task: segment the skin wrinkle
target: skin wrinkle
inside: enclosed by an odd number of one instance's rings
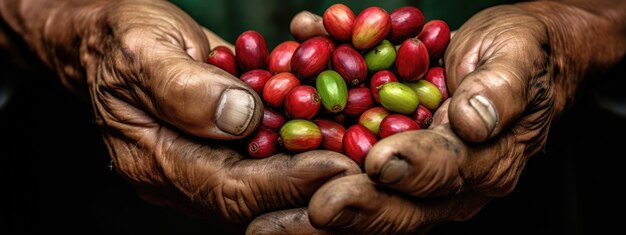
[[[255,191],[254,183],[247,179],[245,187],[244,188],[248,189],[248,192],[242,192],[240,196],[241,196],[242,200],[242,205],[243,209],[250,220],[251,220],[256,216],[260,214],[259,212],[269,210],[266,208],[262,208],[262,197],[260,202],[257,198],[257,195],[262,195],[262,192],[258,191]]]
[[[133,144],[127,144],[128,140],[122,135],[116,135],[118,137],[113,137],[114,135],[109,135],[109,140],[112,140],[111,144],[117,148],[112,148],[111,156],[115,159],[117,169],[121,170],[122,175],[134,183],[142,183],[149,182],[155,185],[164,185],[163,181],[160,177],[156,178],[150,174],[146,174],[145,170],[140,170],[146,168],[155,170],[159,169],[153,164],[145,163],[146,155],[142,150],[137,143]]]
[[[237,190],[241,187],[239,186],[241,182],[237,182],[235,186],[231,186],[235,189],[233,189],[232,198],[230,198],[232,210],[235,213],[232,213],[236,216],[238,224],[239,223],[246,223],[252,219],[251,215],[246,214],[246,211],[245,202],[242,206],[241,199],[241,190]]]
[[[211,212],[216,212],[219,214],[223,214],[221,210],[222,206],[219,202],[221,197],[220,191],[217,190],[221,188],[220,184],[210,187],[206,187],[203,185],[211,183],[208,179],[198,186],[202,187],[206,190],[200,190],[197,192],[203,192],[203,195],[199,194],[195,197],[191,197],[191,202],[204,208],[209,208]]]
[[[134,121],[134,119],[122,118],[126,115],[132,115],[127,111],[132,111],[136,114],[138,110],[134,110],[128,106],[124,106],[130,108],[118,113],[116,109],[112,109],[112,113],[117,113],[116,116],[123,116],[117,119],[121,120],[119,121],[112,120],[108,125],[113,128],[110,124],[114,124],[119,127],[112,129],[108,130],[114,130],[129,140],[128,143],[134,143],[134,146],[141,146],[141,149],[132,147],[130,149],[130,151],[135,154],[129,154],[135,159],[141,159],[144,161],[150,157],[141,157],[151,155],[147,153],[142,153],[142,151],[136,151],[139,150],[146,150],[145,147],[153,145],[159,139],[155,136],[151,137],[149,136],[159,130],[159,126],[154,126],[150,128],[150,133],[146,133],[142,131],[136,131],[141,129],[135,125],[127,123],[124,120]],[[149,164],[153,166],[149,168],[161,171],[162,169],[157,167],[153,164]],[[131,146],[126,145],[125,144],[126,148]],[[142,167],[137,167],[138,169],[142,169]],[[149,175],[149,172],[144,174]]]
[[[160,138],[148,134],[144,134],[135,141],[137,142],[127,141],[130,143],[135,143],[131,147],[133,152],[136,152],[133,155],[135,159],[141,159],[138,161],[145,162],[149,162],[142,164],[135,168],[140,169],[145,169],[141,165],[146,164],[150,164],[149,168],[152,170],[150,171],[143,170],[142,175],[145,175],[151,178],[155,178],[160,185],[170,185],[163,180],[162,176],[165,172],[163,165],[151,163],[150,159],[155,155],[159,156],[160,154],[155,150],[150,151],[148,148],[149,144],[144,144],[147,142],[159,143]],[[152,131],[159,132],[161,128],[156,126]],[[156,171],[162,174],[156,174],[156,177],[151,175]],[[141,148],[138,147],[141,146]]]
[[[417,229],[417,227],[421,227],[425,225],[430,223],[430,221],[425,220],[418,209],[418,207],[415,207],[407,206],[408,211],[406,212],[404,218],[403,216],[404,223],[405,225],[400,227],[404,227],[408,228],[407,231],[413,231]]]
[[[191,78],[186,76],[185,76],[184,80],[179,78],[181,77],[175,76],[181,80],[178,81],[182,80],[182,85],[180,92],[184,98],[178,100],[180,105],[181,106],[179,106],[181,110],[185,110],[189,109],[193,105],[188,105],[186,101],[188,100],[190,95],[188,91],[190,90],[194,91],[191,89],[189,89],[189,85]],[[169,90],[167,85],[164,85],[162,89],[164,90],[162,94],[167,94],[167,90]],[[174,80],[174,76],[172,76],[170,80],[171,82],[166,83],[171,85]],[[162,107],[160,108],[156,108],[166,112],[168,111],[164,111],[168,109],[169,108]],[[163,99],[167,99],[167,97],[163,97]],[[219,113],[222,110],[218,110]]]
[[[440,172],[441,176],[441,178],[446,179],[446,186],[443,191],[445,191],[447,195],[448,194],[452,192],[458,192],[462,189],[463,181],[464,181],[459,174],[459,166],[458,166],[456,161],[448,160],[449,161],[445,161],[444,171]]]
[[[148,92],[155,90],[156,92],[152,93],[151,96],[155,97],[154,108],[158,115],[167,119],[165,120],[170,120],[178,122],[184,120],[178,120],[177,116],[181,115],[180,111],[185,110],[188,108],[184,98],[188,93],[186,90],[189,85],[189,83],[192,78],[185,74],[185,70],[167,69],[167,71],[161,71],[168,75],[164,76],[158,76],[166,79],[158,80],[146,79],[147,86],[144,90]],[[160,71],[149,71],[150,74],[158,74]],[[173,103],[166,101],[170,99],[178,101]],[[172,107],[168,105],[179,105],[182,107]],[[161,63],[168,63],[164,61]]]
[[[290,192],[288,195],[290,195],[295,199],[302,199],[300,200],[295,200],[297,201],[293,204],[299,204],[305,200],[308,200],[310,196],[306,196],[306,194],[301,191],[293,181],[288,181],[290,182],[288,186],[288,188]]]
[[[521,78],[526,77],[526,78],[531,77],[531,74],[527,74],[528,72],[527,70],[523,70],[509,69],[511,70],[507,70],[512,73],[513,76],[510,78],[517,80],[521,86],[530,84],[530,82],[523,79]],[[517,39],[512,38],[508,40],[510,40],[514,42],[509,44],[513,49],[510,50],[514,51],[528,51],[527,48],[534,48],[529,46],[527,42]],[[528,100],[527,91],[526,89],[517,89],[522,92],[521,97],[524,100]],[[528,61],[525,60],[528,58],[520,58],[523,64],[525,65]],[[532,66],[524,66],[527,67],[534,67]],[[506,67],[506,65],[502,66]]]
[[[477,67],[480,62],[479,58],[481,58],[480,49],[483,45],[475,47],[470,51],[471,52],[465,55],[469,58],[463,58],[460,62],[466,61],[467,62],[465,66],[461,65],[461,69],[459,71],[464,74],[468,74],[474,71]],[[463,78],[465,76],[461,76],[461,75],[457,73],[455,77],[459,78]],[[458,87],[455,83],[454,90]]]
[[[457,177],[450,172],[450,167],[451,161],[444,161],[443,165],[440,169],[436,171],[432,178],[433,178],[429,185],[424,188],[429,189],[430,194],[442,194],[440,193],[447,194],[450,190],[451,186],[451,180]],[[453,167],[456,168],[458,167]]]
[[[197,190],[189,195],[192,201],[202,201],[209,198],[208,202],[216,201],[215,196],[220,194],[214,194],[214,189],[221,188],[223,187],[222,182],[213,179],[219,178],[223,178],[225,174],[224,168],[218,168],[210,172],[201,174],[201,183],[198,184]],[[205,190],[210,189],[207,191]]]
[[[133,107],[127,105],[123,105],[124,101],[120,100],[107,91],[101,91],[96,96],[96,102],[100,108],[101,114],[105,114],[104,120],[107,120],[111,122],[106,122],[106,126],[117,131],[121,131],[129,129],[136,129],[133,127],[139,127],[146,128],[157,127],[153,124],[152,120],[143,113]],[[135,114],[139,116],[130,116],[129,113]],[[143,117],[147,119],[143,120],[136,117]],[[131,135],[133,132],[130,132]]]
[[[96,87],[99,87],[96,91],[96,95],[100,95],[102,97],[103,94],[107,93],[111,94],[111,98],[106,100],[108,100],[116,98],[128,104],[132,103],[134,99],[130,98],[136,96],[136,92],[134,90],[130,90],[130,96],[126,95],[124,91],[128,91],[126,88],[130,85],[127,84],[128,79],[111,79],[103,80],[102,77],[111,77],[118,78],[123,76],[119,74],[113,69],[105,69],[110,67],[102,64],[98,70],[98,79],[94,80],[98,81]],[[103,101],[106,99],[96,99],[96,101],[100,101],[101,104],[106,104],[111,102]],[[106,113],[112,114],[114,112],[110,109],[106,109]],[[142,125],[146,124],[150,121],[145,120]],[[140,116],[148,115],[144,113]],[[134,125],[140,124],[135,122]]]
[[[232,179],[234,180],[229,180],[230,184],[234,184],[227,188],[233,188],[230,190],[225,192],[225,197],[237,203],[237,207],[231,210],[236,211],[235,215],[239,218],[237,221],[239,223],[244,223],[252,220],[253,216],[258,213],[258,208],[255,209],[249,206],[245,197],[249,193],[245,193],[247,192],[249,187],[245,182],[240,179]]]
[[[548,129],[550,129],[545,127],[550,126],[550,122],[536,122],[530,131],[525,131],[525,133],[519,133],[515,130],[511,131],[516,135],[516,142],[522,143],[526,145],[524,152],[526,157],[527,156],[531,157],[535,154],[541,149],[543,148],[547,141]],[[544,111],[544,113],[538,115],[551,116],[547,111]]]
[[[142,172],[137,170],[141,165],[139,159],[142,157],[138,157],[139,153],[135,147],[127,145],[123,145],[113,149],[113,156],[118,160],[116,161],[118,169],[125,171],[123,175],[132,182],[143,182],[151,179],[147,177]],[[121,143],[123,140],[117,137],[113,143]],[[132,156],[129,159],[128,156]],[[117,156],[123,156],[121,157],[116,157]]]
[[[236,193],[235,198],[237,201],[237,206],[238,212],[240,219],[240,221],[245,221],[247,222],[252,220],[254,215],[253,214],[248,207],[248,206],[244,197],[244,193],[240,190],[236,190]],[[248,186],[244,186],[242,187],[246,187]],[[239,183],[244,183],[242,182],[241,182]]]
[[[494,194],[492,196],[502,197],[508,195],[514,190],[517,183],[520,175],[522,171],[517,169],[523,169],[527,158],[515,158],[513,159],[509,159],[510,162],[507,169],[504,170],[503,177],[496,184],[495,188],[500,190],[494,190],[497,192]]]
[[[204,61],[207,59],[204,57],[208,56],[208,53],[202,53],[202,49],[201,48],[197,48],[193,43],[188,43],[192,40],[188,39],[185,35],[180,35],[182,39],[182,47],[187,54],[190,58],[196,61]],[[206,56],[202,55],[206,54]]]
[[[196,181],[206,178],[208,178],[205,172],[201,172],[197,169],[202,167],[204,162],[201,162],[202,158],[202,150],[203,146],[193,144],[186,141],[177,133],[170,130],[166,127],[161,127],[162,132],[157,135],[160,141],[156,143],[155,147],[157,151],[155,151],[156,158],[164,170],[165,175],[177,189],[187,195],[197,195],[200,188],[194,187],[198,184],[189,181]],[[187,168],[188,162],[195,162],[196,168]],[[183,157],[171,157],[173,156],[185,156]]]
[[[230,221],[237,223],[241,223],[237,219],[236,215],[233,214],[231,206],[230,206],[232,199],[227,196],[226,197],[227,193],[228,190],[226,189],[227,185],[225,184],[221,184],[221,189],[221,193],[217,195],[225,195],[223,196],[218,196],[218,201],[217,203],[221,206],[219,206],[222,216],[226,218]]]
[[[502,69],[498,69],[496,73],[500,81],[511,91],[520,91],[520,93],[511,93],[512,99],[516,100],[520,100],[527,101],[528,99],[526,90],[520,89],[516,89],[519,87],[523,87],[528,82],[522,79],[522,75],[514,73],[518,70],[512,69],[504,68]],[[523,102],[513,102],[521,106],[525,106],[527,104]],[[511,73],[509,77],[503,73]],[[516,110],[523,110],[523,108],[516,108]],[[500,121],[497,117],[496,121],[498,122]],[[500,67],[507,67],[505,66],[497,66]],[[519,117],[519,114],[514,115]],[[514,122],[514,120],[510,122]]]
[[[130,104],[135,104],[143,98],[147,95],[139,88],[132,81],[138,81],[140,76],[129,71],[120,71],[110,66],[104,65],[100,66],[108,68],[108,78],[102,85],[106,87],[111,87],[112,94]],[[120,53],[116,53],[116,55],[108,60],[108,64],[113,63],[121,63],[125,62],[131,68],[142,67],[137,65],[134,53],[130,52],[127,47],[120,47]],[[119,58],[121,53],[123,59]],[[100,76],[101,78],[105,76]]]
[[[526,161],[527,157],[518,157],[523,150],[523,146],[520,144],[513,144],[513,138],[504,138],[496,144],[502,157],[497,161],[495,161],[491,171],[487,171],[485,175],[477,177],[477,180],[482,183],[476,185],[476,188],[479,189],[490,196],[500,197],[506,195],[514,189],[514,183],[518,180],[505,177],[513,171],[517,172],[521,168],[513,167],[517,161]]]
[[[264,200],[265,202],[265,197],[261,191],[258,187],[252,187],[255,185],[251,184],[250,185],[250,193],[248,196],[248,200],[250,200],[252,205],[252,207],[257,208],[261,211],[265,211],[268,209],[265,207]]]
[[[363,230],[364,231],[371,232],[376,231],[376,233],[385,234],[392,234],[389,227],[391,225],[386,221],[386,217],[384,213],[377,215],[374,220],[370,223],[371,225]],[[353,221],[351,226],[345,226],[348,227],[354,226],[354,222]],[[397,232],[397,230],[396,233],[392,233],[394,234],[398,233]]]
[[[135,104],[142,100],[149,100],[144,92],[136,88],[144,86],[135,86],[132,81],[136,81],[134,83],[139,83],[143,74],[143,69],[137,69],[138,68],[144,68],[138,65],[136,61],[137,55],[128,47],[118,46],[123,43],[118,40],[109,47],[112,48],[120,48],[119,53],[115,54],[114,58],[107,60],[106,64],[130,65],[126,71],[119,71],[110,66],[101,65],[100,67],[108,67],[111,71],[107,77],[113,77],[118,79],[120,84],[116,86],[120,89],[115,89],[120,92],[114,92],[115,95],[130,104]],[[136,74],[130,71],[136,71],[140,70],[140,74]],[[124,91],[130,92],[130,96],[127,96]],[[119,79],[121,78],[128,78],[126,79]],[[118,69],[120,66],[116,66]],[[110,84],[105,86],[111,86]],[[103,76],[98,76],[102,78]],[[120,85],[125,84],[125,86]]]
[[[434,163],[431,161],[425,161],[421,160],[416,163],[424,163],[416,166],[419,170],[412,182],[416,186],[421,186],[415,188],[413,192],[410,193],[413,195],[418,195],[431,194],[433,190],[432,186],[439,183],[436,176],[436,172],[439,170],[433,170],[433,168],[427,166]],[[428,146],[420,145],[420,149],[426,150],[426,153],[422,154],[425,156],[430,156],[432,152],[433,147],[429,145]],[[418,169],[413,168],[414,164],[410,164],[409,170],[414,172]],[[410,159],[412,158],[407,158],[406,161],[411,162]],[[426,184],[420,183],[418,182],[426,182]],[[433,171],[435,171],[435,175],[432,174]]]
[[[512,132],[516,138],[516,142],[525,143],[526,145],[525,156],[532,156],[544,146],[546,142],[549,128],[552,118],[552,113],[548,111],[551,110],[554,104],[554,90],[552,85],[547,89],[542,86],[541,88],[537,88],[537,86],[533,86],[529,90],[534,94],[530,97],[534,97],[529,106],[531,108],[526,111],[526,117],[518,123],[519,128],[512,128]],[[551,81],[544,75],[537,79],[540,80],[544,80]],[[546,118],[540,118],[542,117],[548,117]]]
[[[250,194],[245,191],[248,191],[248,188],[252,188],[254,187],[240,185],[239,182],[235,188],[239,188],[236,191],[238,195],[238,201],[242,202],[243,195],[248,195]],[[272,203],[269,204],[273,204],[277,205],[281,202],[287,201],[291,201],[290,205],[291,204],[297,205],[301,202],[299,200],[293,201],[293,199],[285,198],[284,199],[283,195],[293,195],[293,193],[282,193],[276,196],[279,196],[278,200]],[[298,188],[293,185],[292,181],[288,181],[292,185],[290,185],[285,188],[286,190],[294,192],[290,189],[296,188]],[[274,188],[284,188],[280,185],[285,186],[282,184],[277,184]],[[240,203],[240,207],[249,207],[249,204],[246,203],[245,205]],[[266,204],[269,198],[265,198]],[[253,184],[247,183],[245,184],[247,185],[251,185]],[[300,196],[301,199],[304,196]],[[297,197],[293,197],[291,198],[295,198]],[[243,200],[246,201],[248,200]],[[250,218],[252,217],[247,217]]]
[[[423,221],[421,216],[418,212],[417,207],[409,206],[403,206],[401,211],[389,210],[387,206],[383,205],[379,202],[384,201],[392,200],[391,204],[404,204],[409,202],[399,196],[398,198],[390,198],[386,199],[380,198],[374,199],[378,208],[381,208],[382,211],[378,212],[374,218],[374,220],[369,222],[367,227],[366,227],[361,231],[367,231],[368,234],[405,234],[414,229],[415,226],[422,223],[417,221]],[[401,226],[393,226],[398,224]]]

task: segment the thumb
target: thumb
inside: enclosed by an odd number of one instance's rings
[[[260,123],[262,115],[262,104],[260,98],[244,83],[223,70],[205,63],[209,50],[208,40],[201,29],[195,33],[181,34],[172,37],[180,37],[173,40],[163,40],[157,33],[151,34],[139,30],[130,32],[123,37],[120,47],[105,64],[110,67],[100,70],[103,84],[97,84],[106,88],[114,95],[121,98],[141,109],[189,134],[201,137],[226,140],[243,138],[253,132]]]
[[[157,80],[162,80],[149,85],[155,93],[155,112],[158,116],[188,133],[198,136],[216,139],[237,139],[248,135],[259,125],[262,115],[262,109],[261,100],[257,94],[237,78],[216,67],[192,60],[181,60],[170,65],[172,66],[163,66],[160,70],[165,70],[159,73],[168,76]]]
[[[505,131],[514,124],[524,115],[531,113],[537,113],[532,118],[539,121],[543,120],[545,112],[536,112],[545,110],[550,106],[549,102],[551,94],[551,82],[549,78],[549,60],[543,46],[546,39],[542,37],[542,27],[517,27],[504,33],[496,31],[484,35],[480,32],[476,33],[467,27],[460,30],[454,38],[446,54],[446,69],[448,88],[452,95],[448,113],[451,126],[462,139],[473,143],[485,141]],[[533,22],[525,16],[519,16],[519,22]]]

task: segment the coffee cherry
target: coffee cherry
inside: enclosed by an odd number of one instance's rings
[[[407,114],[413,113],[417,108],[419,104],[419,100],[417,95],[413,89],[406,85],[402,83],[398,82],[390,82],[383,85],[379,92],[379,96],[382,106],[388,110],[392,112]]]
[[[281,128],[279,132],[280,137],[279,142],[284,148],[290,151],[295,152],[301,152],[315,149],[321,145],[322,139],[322,134],[320,128],[313,122],[308,120],[298,119],[292,119],[285,123]]]
[[[235,57],[238,65],[242,72],[246,72],[255,69],[266,69],[268,57],[269,57],[268,49],[265,40],[261,34],[253,30],[249,30],[244,32],[240,34],[236,41],[235,46]]]
[[[234,76],[238,76],[239,73],[235,56],[231,49],[225,46],[217,46],[210,52],[207,59],[207,63],[211,64],[221,69],[226,71]]]
[[[370,7],[363,10],[355,19],[352,34],[352,44],[356,49],[361,50],[372,48],[389,35],[391,27],[391,20],[389,14],[383,9],[379,7]]]
[[[322,103],[323,107],[328,111],[332,113],[339,113],[345,108],[347,101],[348,92],[346,84],[343,78],[336,72],[332,70],[327,70],[321,73],[320,73],[316,80],[316,88],[320,96]]]

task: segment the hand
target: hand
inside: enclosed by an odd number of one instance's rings
[[[216,139],[234,139],[243,137],[255,129],[260,119],[261,103],[259,97],[243,83],[225,72],[204,63],[209,49],[205,34],[189,17],[165,2],[156,2],[151,5],[128,3],[119,6],[110,16],[114,38],[111,53],[104,55],[94,76],[101,79],[93,84],[92,95],[100,122],[105,129],[105,137],[118,170],[135,184],[144,198],[155,203],[202,213],[216,214],[234,223],[246,223],[261,213],[278,209],[302,206],[320,185],[334,177],[360,172],[359,168],[347,158],[330,152],[318,151],[304,153],[294,156],[282,154],[261,160],[246,160],[232,149],[215,141],[196,139],[178,131],[183,130],[189,134]],[[136,25],[128,22],[141,22]]]
[[[327,151],[313,151],[292,156],[281,154],[261,160],[247,160],[233,148],[234,144],[222,140],[242,139],[255,130],[262,118],[262,105],[258,95],[238,79],[221,70],[206,63],[210,42],[214,46],[225,43],[206,29],[202,28],[182,11],[166,1],[93,1],[89,2],[66,0],[65,4],[48,4],[54,7],[67,7],[51,12],[67,12],[60,18],[42,7],[41,1],[24,1],[20,7],[40,13],[44,22],[33,19],[32,24],[45,23],[45,28],[39,37],[23,37],[34,48],[41,49],[40,56],[50,67],[58,71],[64,83],[75,90],[84,89],[89,91],[97,122],[102,128],[105,142],[118,172],[134,185],[143,198],[156,204],[175,208],[191,215],[220,217],[236,224],[245,224],[261,213],[280,209],[304,206],[315,190],[325,182],[336,177],[360,172],[358,166],[347,157]],[[13,9],[15,2],[0,2],[4,9]],[[19,31],[31,28],[22,29],[13,21],[7,20]],[[64,27],[67,22],[73,27]]]
[[[466,220],[472,217],[493,198],[505,196],[513,190],[529,158],[544,147],[550,124],[572,100],[575,89],[585,75],[585,67],[596,62],[571,55],[573,49],[584,55],[595,47],[588,45],[582,46],[568,45],[567,33],[557,30],[570,17],[576,16],[590,24],[597,24],[597,18],[584,14],[576,15],[570,13],[580,13],[580,9],[555,3],[538,2],[498,6],[483,11],[474,16],[457,31],[448,48],[445,58],[448,88],[453,95],[435,114],[434,121],[428,130],[404,132],[381,140],[370,151],[365,162],[365,174],[348,176],[325,184],[313,196],[307,210],[293,210],[289,212],[275,212],[258,218],[247,228],[250,233],[290,234],[305,228],[322,234],[336,231],[358,234],[394,234],[425,233],[438,222]],[[607,56],[603,62],[605,66],[616,62],[615,58]],[[596,28],[604,30],[609,28],[604,21],[599,21]],[[611,42],[616,34],[607,33],[607,40]],[[579,36],[572,39],[585,42],[587,37]],[[613,46],[623,53],[619,43],[614,42]],[[577,35],[583,32],[576,28],[570,33]],[[545,13],[560,13],[553,19]],[[308,221],[300,218],[309,217]]]

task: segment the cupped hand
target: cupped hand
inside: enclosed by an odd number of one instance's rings
[[[236,224],[245,224],[264,212],[303,206],[318,187],[332,178],[361,172],[358,166],[345,156],[327,151],[312,151],[292,156],[283,154],[260,160],[245,159],[235,148],[232,140],[244,138],[256,129],[262,119],[262,104],[258,95],[237,78],[205,62],[211,46],[216,46],[225,42],[201,27],[186,14],[166,1],[139,1],[128,0],[114,2],[103,10],[102,30],[100,34],[86,36],[97,53],[82,53],[81,58],[87,74],[87,82],[97,122],[102,128],[105,141],[117,171],[133,184],[143,198],[156,204],[171,207],[192,215],[210,215],[220,217]]]
[[[275,233],[296,233],[285,228],[309,228],[319,233],[343,232],[357,234],[407,234],[425,232],[438,222],[465,220],[472,217],[493,198],[504,196],[512,191],[529,157],[541,150],[545,143],[551,121],[563,109],[565,96],[571,95],[570,90],[555,83],[555,74],[548,31],[544,23],[529,10],[515,5],[503,5],[484,10],[471,18],[455,33],[446,52],[445,61],[448,88],[452,95],[438,110],[429,129],[400,133],[381,140],[370,150],[365,162],[365,173],[344,177],[325,184],[313,196],[307,210],[293,210],[289,213],[273,213],[259,218],[250,225],[247,231],[270,231],[273,227]],[[302,216],[308,216],[309,220],[301,220]]]

